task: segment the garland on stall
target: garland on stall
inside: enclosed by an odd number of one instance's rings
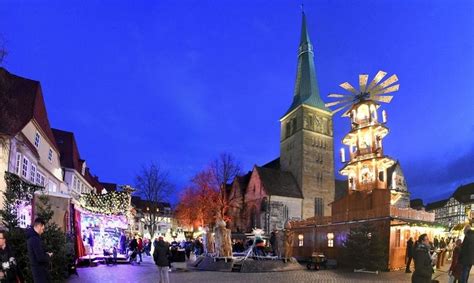
[[[122,192],[113,191],[103,194],[96,194],[92,193],[82,194],[79,200],[80,205],[85,209],[91,212],[109,215],[116,214],[125,214],[129,208],[130,200],[130,196],[129,192]]]

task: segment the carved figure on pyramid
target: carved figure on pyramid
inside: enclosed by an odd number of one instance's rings
[[[285,258],[291,258],[293,254],[293,249],[294,233],[295,232],[291,231],[291,224],[288,220],[285,224],[284,235],[284,252]]]
[[[224,220],[220,219],[216,222],[216,226],[214,229],[215,242],[215,246],[216,256],[221,257],[231,257],[232,255],[231,231],[231,230],[226,228],[226,224]]]
[[[211,254],[215,252],[215,247],[214,249],[215,243],[214,237],[208,226],[207,225],[204,229],[205,233],[203,235],[204,249],[204,253],[207,254]]]

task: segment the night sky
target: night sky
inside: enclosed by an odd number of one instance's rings
[[[250,170],[254,164],[261,165],[279,156],[279,119],[292,103],[301,23],[300,1],[22,1],[4,0],[0,6],[0,37],[9,53],[3,64],[11,73],[41,81],[50,121],[53,127],[75,132],[81,156],[103,182],[131,183],[142,165],[155,161],[168,171],[178,190],[197,172],[222,152],[232,153],[241,163],[244,171]],[[391,103],[382,105],[388,115],[389,134],[384,140],[385,153],[401,162],[412,197],[431,201],[446,197],[459,185],[474,181],[474,81],[474,1],[417,1],[342,1],[321,1],[304,1],[309,33],[315,49],[315,61],[321,94],[327,103],[327,94],[344,91],[337,86],[345,80],[357,85],[359,73],[367,73],[372,78],[379,69],[399,76],[400,88]],[[349,130],[349,121],[338,113],[335,120],[335,149],[340,149],[342,136]]]

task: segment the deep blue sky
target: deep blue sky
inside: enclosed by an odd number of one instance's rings
[[[301,22],[300,1],[24,1],[4,0],[0,6],[0,35],[10,53],[3,65],[15,74],[41,81],[52,127],[75,132],[81,155],[102,181],[131,184],[141,165],[154,160],[169,171],[178,188],[183,187],[191,176],[222,152],[230,152],[240,160],[245,171],[279,156],[279,119],[292,102]],[[391,132],[384,141],[385,153],[401,161],[412,196],[432,201],[450,193],[459,185],[474,180],[474,81],[474,4],[471,0],[459,1],[426,0],[422,1],[342,1],[305,1],[309,33],[314,45],[318,82],[325,101],[328,93],[341,91],[338,85],[347,80],[357,85],[359,73],[368,73],[372,78],[379,69],[399,75],[400,90],[390,104],[382,106],[387,110]],[[340,140],[349,128],[349,122],[338,114],[335,123],[335,149],[341,146]]]

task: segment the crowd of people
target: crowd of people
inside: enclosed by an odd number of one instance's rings
[[[411,273],[410,267],[413,258],[415,268],[412,277],[412,282],[420,283],[424,282],[431,283],[434,270],[434,266],[444,264],[446,258],[451,261],[449,272],[450,281],[454,283],[467,283],[468,281],[471,268],[474,263],[474,232],[469,224],[464,227],[464,240],[454,238],[440,239],[436,237],[431,242],[427,234],[420,235],[417,241],[413,243],[413,238],[409,238],[407,242],[406,259],[407,259],[406,272]]]

